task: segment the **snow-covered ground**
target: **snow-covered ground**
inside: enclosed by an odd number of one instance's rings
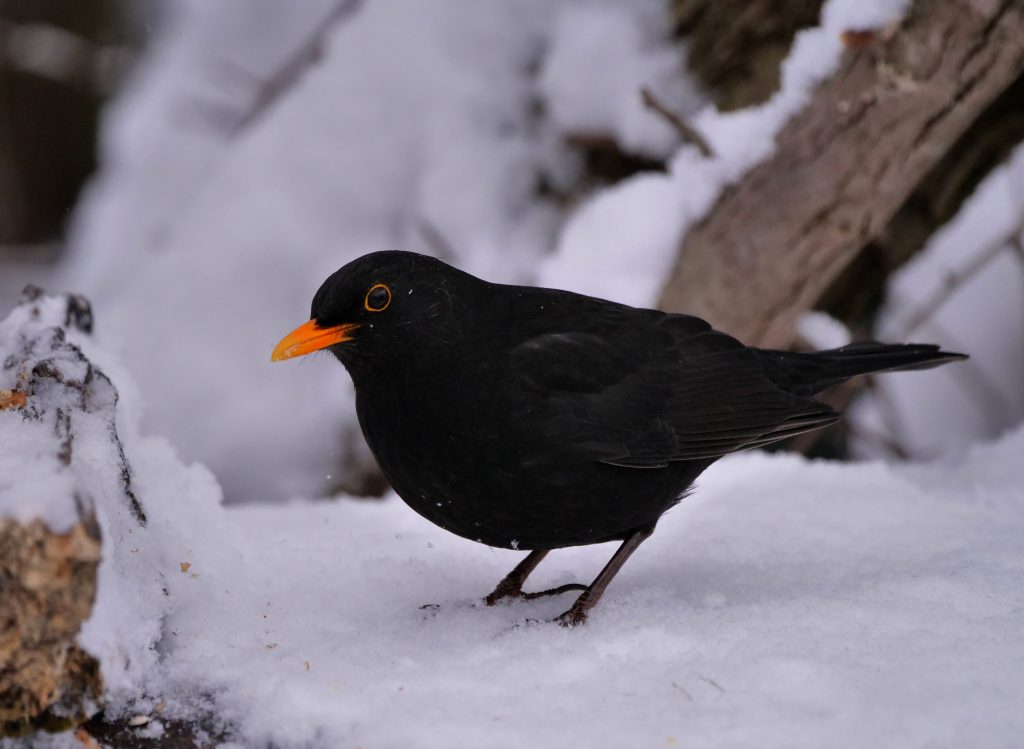
[[[214,711],[241,727],[236,739],[243,745],[272,740],[279,746],[447,747],[577,746],[854,747],[1018,746],[1024,731],[1024,544],[1024,429],[979,449],[963,460],[936,466],[840,465],[781,456],[745,455],[726,460],[706,474],[696,495],[671,512],[620,575],[586,626],[572,630],[527,620],[556,616],[572,599],[484,607],[480,599],[521,556],[461,541],[426,523],[393,497],[381,504],[349,501],[229,510],[223,517],[233,547],[203,531],[173,548],[167,569],[172,604],[154,701],[213,693]],[[591,578],[613,551],[607,546],[557,552],[536,572],[535,587]]]

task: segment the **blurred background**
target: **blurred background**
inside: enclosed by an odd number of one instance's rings
[[[325,276],[353,258],[382,248],[427,252],[491,280],[556,286],[633,303],[715,316],[671,292],[670,275],[685,259],[688,232],[721,221],[726,236],[743,236],[745,217],[715,214],[720,196],[751,191],[769,202],[776,188],[763,170],[756,185],[745,174],[779,148],[817,149],[786,122],[825,104],[818,83],[839,71],[870,69],[887,80],[888,95],[926,96],[881,64],[906,1],[522,0],[516,3],[455,0],[221,0],[0,0],[0,307],[6,315],[26,283],[87,294],[94,304],[98,336],[117,351],[137,381],[145,430],[168,438],[185,458],[210,465],[231,501],[281,501],[336,492],[376,495],[384,489],[358,433],[348,377],[327,357],[271,367],[268,353],[282,335],[307,319],[311,297]],[[960,455],[975,442],[995,437],[1024,419],[1024,74],[1017,68],[971,110],[958,133],[935,148],[933,168],[912,182],[886,222],[850,245],[849,260],[781,340],[793,347],[832,347],[852,338],[934,342],[972,355],[970,362],[928,373],[880,378],[832,396],[851,413],[846,426],[786,446],[815,456],[925,460]],[[928,3],[910,4],[911,27],[930,24]],[[780,237],[797,207],[779,207]]]

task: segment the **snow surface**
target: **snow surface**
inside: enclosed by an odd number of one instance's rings
[[[1024,586],[1024,466],[1024,429],[953,464],[891,468],[881,464],[843,465],[755,453],[728,459],[707,473],[697,494],[664,518],[657,532],[623,570],[586,626],[571,630],[526,620],[551,618],[570,604],[570,598],[486,607],[479,600],[522,555],[473,545],[431,526],[395,499],[233,509],[171,546],[170,562],[192,562],[187,574],[168,564],[171,609],[154,700],[213,693],[216,713],[241,725],[240,744],[390,747],[632,746],[1015,746],[1024,732]],[[606,546],[555,552],[537,571],[533,589],[591,577],[613,551]]]

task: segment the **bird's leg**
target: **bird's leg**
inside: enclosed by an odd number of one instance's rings
[[[584,623],[587,619],[588,611],[596,605],[602,596],[607,586],[619,571],[625,562],[638,547],[645,540],[652,534],[654,529],[650,527],[633,533],[625,540],[596,578],[577,599],[569,610],[562,614],[554,620],[563,626],[573,626]]]
[[[503,598],[510,597],[518,598],[525,597],[521,587],[527,578],[549,552],[547,549],[534,549],[497,585],[494,591],[485,598],[485,602],[490,607]]]

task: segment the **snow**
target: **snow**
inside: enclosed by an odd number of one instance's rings
[[[104,545],[93,619],[84,626],[80,638],[81,645],[100,661],[105,682],[113,698],[130,695],[156,661],[153,648],[166,607],[159,580],[161,546],[132,513],[122,478],[124,464],[117,432],[130,445],[136,444],[133,389],[119,364],[73,320],[67,297],[40,297],[18,306],[0,324],[0,389],[18,390],[28,396],[24,407],[0,410],[0,517],[26,523],[38,518],[54,532],[66,532],[72,525],[95,513]],[[190,489],[176,474],[166,476],[173,491]],[[199,492],[173,499],[188,504],[199,499]],[[121,402],[110,377],[125,383]],[[143,451],[150,441],[137,445]]]
[[[777,133],[788,120],[805,105],[813,89],[834,71],[842,52],[841,33],[848,29],[881,28],[902,17],[908,4],[905,0],[830,0],[823,8],[820,26],[799,32],[781,70],[781,89],[765,104],[732,112],[720,112],[710,103],[693,115],[690,123],[707,139],[715,155],[710,159],[701,157],[695,146],[685,145],[677,150],[666,175],[641,175],[602,192],[574,214],[561,233],[556,251],[543,265],[538,282],[542,285],[568,289],[638,306],[654,306],[686,231],[704,216],[725,188],[771,154]]]
[[[0,452],[0,517],[9,517],[26,524],[37,517],[56,532],[66,532],[76,519],[73,497],[73,478],[60,464],[55,450],[51,449],[55,441],[50,427],[41,423],[25,423],[21,416],[13,410],[0,410],[0,442],[4,447]]]
[[[810,348],[820,350],[838,348],[851,343],[851,334],[848,328],[841,322],[825,313],[818,311],[813,311],[803,314],[798,321],[797,328],[798,334]]]
[[[168,529],[165,569],[171,612],[164,625],[160,664],[145,692],[167,703],[164,716],[194,709],[195,694],[211,694],[210,710],[236,727],[232,736],[239,745],[488,746],[536,745],[627,746],[733,746],[1012,745],[1024,727],[1018,704],[1024,693],[1024,611],[1022,534],[1024,527],[1023,429],[955,464],[895,468],[875,463],[852,466],[757,454],[729,458],[706,474],[697,493],[668,515],[614,583],[586,626],[569,631],[542,621],[561,612],[572,599],[484,607],[480,599],[522,556],[454,538],[421,519],[396,499],[237,508],[186,526],[181,507],[161,503],[152,527]],[[605,546],[554,552],[528,586],[535,589],[594,576],[612,552]]]
[[[548,106],[548,113],[558,131],[565,134],[610,136],[627,151],[663,157],[670,155],[677,145],[678,135],[667,122],[645,110],[639,92],[647,86],[674,111],[686,117],[705,102],[686,75],[680,75],[680,61],[686,53],[666,40],[663,3],[648,1],[631,5],[604,3],[575,3],[564,6],[557,15],[539,81],[539,92]]]
[[[1019,238],[1024,217],[1024,147],[1018,147],[1009,160],[985,179],[954,220],[934,235],[923,252],[891,277],[880,317],[878,336],[884,340],[942,341],[948,349],[966,351],[973,358],[963,366],[920,373],[908,381],[898,376],[879,380],[880,395],[863,398],[850,415],[853,423],[896,440],[914,457],[924,457],[957,454],[979,439],[991,439],[1024,419],[1024,344],[1024,275],[1021,257],[1008,247],[964,284],[920,326],[908,330],[908,323],[932,295],[945,286],[950,273],[958,272],[993,243],[997,245],[1016,228]],[[861,442],[856,446],[860,455],[878,456],[876,445]]]
[[[58,458],[59,442],[52,424],[24,418],[22,409],[0,407],[0,496],[0,517],[10,517],[23,524],[38,518],[54,531],[66,532],[78,519],[74,498],[75,482],[71,472]],[[45,340],[49,329],[63,318],[66,308],[60,299],[43,299],[34,308],[27,305],[18,308],[0,322],[0,394],[17,392],[25,398],[28,374],[41,357],[17,357],[14,352],[27,347],[24,342],[38,337]],[[60,405],[67,407],[67,399],[62,397]]]
[[[1024,433],[974,458],[971,464],[937,472],[894,471],[878,465],[855,468],[751,455],[725,462],[704,479],[701,493],[670,516],[627,568],[587,627],[573,632],[523,620],[557,614],[566,602],[484,608],[472,595],[486,592],[516,559],[513,553],[491,552],[442,535],[396,503],[253,509],[236,514],[249,536],[265,538],[249,576],[250,593],[244,613],[225,627],[226,639],[199,649],[186,662],[215,682],[246,686],[228,691],[228,702],[258,721],[240,721],[256,734],[296,744],[316,738],[374,745],[550,745],[567,740],[598,746],[661,745],[674,739],[683,745],[748,745],[752,741],[802,746],[879,744],[900,736],[902,745],[1009,742],[1024,725],[1013,706],[1022,688],[1021,602],[1020,499],[1021,474],[1015,468]],[[533,584],[544,587],[596,572],[611,548],[562,551]],[[212,621],[187,617],[173,623],[181,638],[205,636]],[[955,481],[978,464],[988,473],[987,481]],[[288,584],[297,568],[313,584],[298,591]],[[423,603],[440,603],[436,612],[419,609]],[[241,659],[221,649],[244,650]]]

